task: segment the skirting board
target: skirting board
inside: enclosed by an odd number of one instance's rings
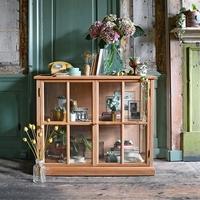
[[[167,156],[166,157],[168,161],[173,161],[171,162],[176,161],[182,161],[183,159],[183,154],[181,150],[168,150],[167,152]]]

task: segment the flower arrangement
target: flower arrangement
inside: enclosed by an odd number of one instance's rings
[[[38,126],[37,127],[33,124],[29,124],[29,125],[24,127],[24,131],[26,135],[27,136],[23,137],[23,141],[27,144],[33,154],[35,159],[42,160],[42,155],[41,148],[40,150],[38,143],[39,145],[39,140],[42,136],[42,127]],[[63,134],[64,133],[58,126],[54,126],[54,128],[52,129],[49,128],[49,125],[47,125],[45,133],[45,145],[51,144],[54,140],[59,134]],[[46,120],[49,122],[50,122],[50,119]]]
[[[117,18],[117,16],[113,14],[112,14],[105,16],[102,21],[97,21],[92,24],[89,28],[89,32],[87,36],[86,35],[86,39],[99,39],[99,46],[100,48],[104,48],[106,44],[112,44],[118,42],[122,39],[126,39],[132,36],[137,37],[143,35],[144,31],[140,27],[135,25],[130,19],[126,17],[122,18]]]
[[[89,32],[86,37],[86,39],[90,40],[91,39],[98,40],[99,47],[104,50],[103,70],[100,71],[104,74],[112,74],[118,72],[123,71],[124,67],[124,61],[122,51],[122,46],[125,47],[126,42],[129,37],[137,37],[143,35],[144,33],[143,29],[138,26],[137,26],[130,20],[131,19],[126,17],[122,18],[118,18],[115,14],[111,14],[106,16],[105,16],[102,21],[97,21],[92,24],[89,28]]]

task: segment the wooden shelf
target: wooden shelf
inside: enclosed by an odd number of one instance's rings
[[[200,41],[200,27],[187,27],[185,28],[175,28],[170,32],[172,33],[179,39],[184,43],[199,43]]]

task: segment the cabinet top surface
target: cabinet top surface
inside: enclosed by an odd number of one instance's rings
[[[33,77],[35,78],[33,79],[40,80],[65,80],[63,81],[72,80],[81,80],[79,81],[84,80],[140,80],[141,78],[141,76],[57,76],[57,77],[53,75],[38,75]],[[154,76],[146,76],[147,78],[151,80],[155,80],[157,78]]]

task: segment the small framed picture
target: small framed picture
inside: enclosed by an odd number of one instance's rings
[[[128,112],[129,120],[140,119],[140,106],[139,101],[131,100],[129,101],[128,102]]]
[[[124,110],[128,110],[128,106],[129,106],[128,102],[132,100],[134,100],[135,95],[135,91],[125,91],[124,98]]]
[[[111,112],[111,110],[108,105],[110,101],[111,102],[112,102],[114,97],[112,96],[107,96],[106,99],[106,110],[107,112]],[[116,107],[116,111],[120,111],[121,109],[121,100],[120,96],[117,96],[117,103],[115,103]]]

